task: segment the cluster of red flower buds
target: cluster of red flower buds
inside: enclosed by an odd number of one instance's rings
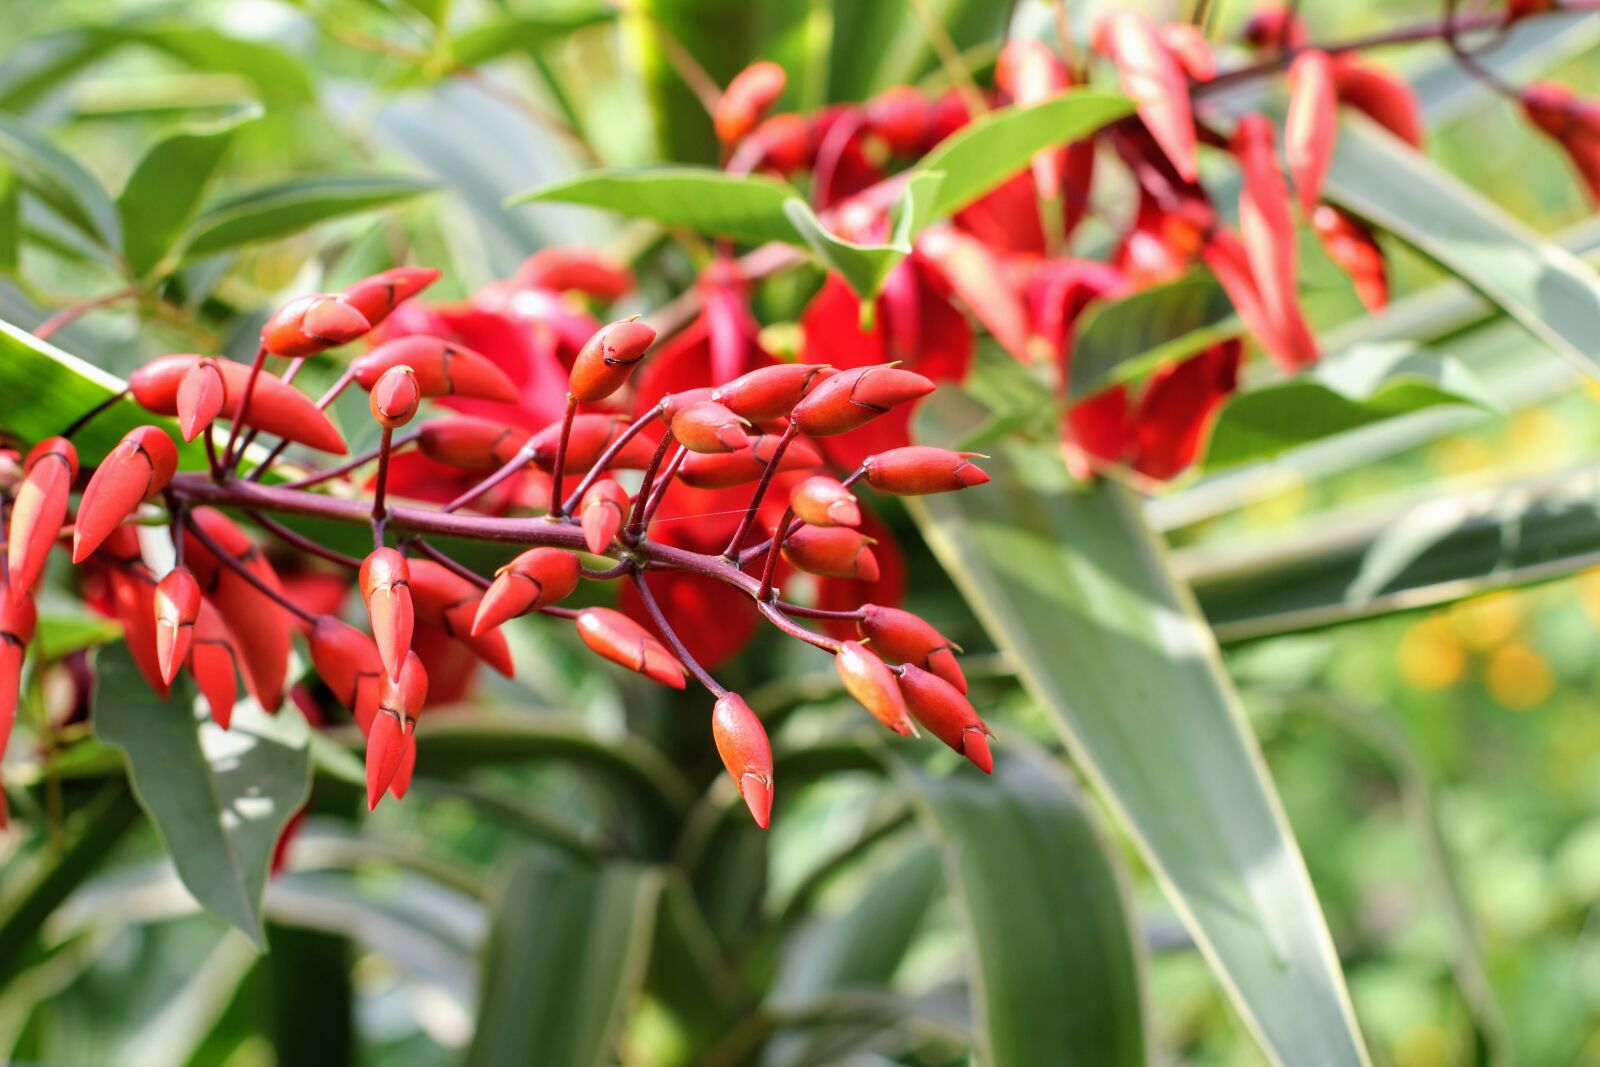
[[[766,827],[774,794],[769,742],[757,714],[694,659],[650,591],[656,572],[687,572],[722,581],[747,597],[779,631],[834,654],[844,686],[877,718],[901,735],[922,726],[987,772],[992,766],[987,729],[970,703],[949,641],[914,614],[872,603],[845,611],[809,607],[780,598],[778,563],[815,575],[875,578],[877,566],[851,486],[862,481],[882,493],[919,494],[957,490],[988,481],[969,454],[911,445],[871,455],[843,480],[826,473],[813,441],[847,433],[934,390],[927,378],[889,364],[842,371],[806,364],[773,364],[724,382],[669,394],[633,421],[601,406],[625,388],[657,337],[652,327],[630,318],[594,331],[570,365],[563,416],[535,433],[457,414],[406,431],[428,399],[516,401],[519,390],[494,361],[454,341],[418,334],[383,340],[349,361],[333,387],[315,402],[290,384],[302,361],[362,337],[438,276],[435,271],[401,267],[336,293],[297,298],[269,318],[253,364],[188,354],[159,357],[132,375],[127,392],[151,414],[176,416],[184,440],[204,439],[210,471],[179,473],[180,447],[160,424],[134,428],[82,478],[70,431],[31,447],[7,510],[4,596],[0,598],[0,732],[12,725],[22,660],[35,626],[33,595],[52,546],[70,535],[72,559],[108,591],[102,606],[122,624],[130,653],[151,687],[163,694],[187,668],[217,725],[227,729],[242,677],[245,690],[270,712],[283,703],[294,630],[302,631],[314,671],[365,733],[368,804],[410,787],[419,717],[429,701],[431,634],[508,676],[514,671],[502,624],[531,612],[569,620],[588,649],[664,685],[681,689],[691,675],[712,691],[714,742],[757,823]],[[698,553],[651,540],[652,520],[672,484],[753,487],[739,528],[721,553]],[[286,585],[256,538],[221,509],[242,513],[263,533],[347,569],[364,603],[365,628],[340,619],[335,606],[312,609]],[[365,390],[381,436],[377,450],[332,467],[272,471],[287,443],[338,456],[347,449],[326,408],[351,385]],[[386,485],[393,454],[409,448],[479,476],[473,488],[441,508],[392,503]],[[548,473],[550,505],[543,516],[508,517],[472,509],[498,482],[533,469]],[[373,549],[359,560],[297,533],[273,515],[313,516],[371,526]],[[562,607],[584,579],[629,581],[646,609],[648,624],[608,607]],[[427,542],[434,534],[522,548],[491,577],[481,576]],[[159,579],[147,562],[138,531],[166,519],[176,564]],[[781,518],[767,531],[761,504],[775,483],[790,493]],[[844,641],[808,629],[800,618],[855,627],[857,639]],[[250,450],[257,432],[281,439],[270,451]],[[226,449],[216,443],[220,419],[232,422]],[[580,553],[607,558],[604,568],[587,567]],[[267,365],[273,357],[292,361],[281,375]]]

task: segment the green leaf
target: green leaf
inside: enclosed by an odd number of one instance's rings
[[[15,273],[19,265],[22,236],[22,225],[18,182],[14,170],[0,159],[0,273]]]
[[[238,129],[262,116],[259,108],[247,108],[213,122],[181,126],[166,132],[149,147],[133,169],[118,198],[117,206],[122,225],[124,255],[135,277],[144,277],[160,264],[199,209],[201,199]]]
[[[1326,179],[1328,197],[1402,239],[1480,291],[1533,334],[1589,374],[1600,378],[1600,276],[1560,246],[1538,236],[1499,207],[1368,121],[1351,117],[1341,124],[1338,147]]]
[[[1148,1063],[1143,1005],[1143,962],[1122,871],[1080,794],[1063,769],[1025,743],[1003,745],[992,780],[965,765],[938,779],[896,757],[891,760],[896,779],[914,796],[926,827],[943,854],[947,880],[965,929],[977,1035],[976,1061],[994,1067],[1110,1067]]]
[[[11,117],[0,115],[0,158],[6,161],[18,182],[94,243],[104,248],[115,249],[120,243],[120,232],[114,205],[100,184],[82,165],[52,144],[47,138]]]
[[[73,652],[111,642],[121,637],[121,627],[115,622],[82,612],[71,614],[58,614],[45,609],[40,612],[33,644],[41,661],[54,661]]]
[[[1241,332],[1230,302],[1219,284],[1209,274],[1195,274],[1138,292],[1092,311],[1079,328],[1073,349],[1070,382],[1070,397],[1077,400],[1133,379],[1164,362],[1184,358]]]
[[[980,490],[911,499],[909,504],[930,545],[1036,700],[1047,710],[1074,757],[1124,823],[1269,1058],[1283,1064],[1365,1065],[1366,1061],[1333,945],[1300,856],[1211,635],[1130,493],[1114,483],[1075,484],[1053,446],[1005,443],[985,465],[994,481]],[[985,416],[957,393],[926,403],[921,440],[953,440]]]
[[[434,190],[432,183],[411,177],[345,175],[297,179],[225,198],[205,208],[193,222],[183,246],[183,258],[187,262],[249,244],[272,240],[303,231],[322,221],[375,210]]]
[[[911,251],[911,237],[926,221],[943,175],[937,172],[919,172],[912,176],[898,203],[890,243],[886,245],[862,245],[843,240],[826,229],[807,203],[798,196],[789,198],[784,205],[785,214],[808,246],[825,267],[840,274],[863,301],[875,299],[889,274]]]
[[[99,32],[115,42],[139,44],[166,54],[191,69],[203,72],[229,75],[248,81],[260,100],[268,106],[310,104],[315,102],[316,93],[307,69],[289,53],[275,46],[227,35],[205,26],[176,24],[150,25],[136,22],[102,28]]]
[[[684,227],[703,233],[759,242],[774,241],[806,246],[803,238],[785,212],[785,203],[796,194],[790,185],[763,175],[736,176],[704,168],[670,167],[636,171],[596,170],[509,199],[508,206],[534,202],[558,202],[601,208],[629,217],[649,219],[662,225]]]
[[[999,109],[980,117],[941,143],[917,164],[919,170],[946,174],[930,211],[929,222],[946,217],[975,201],[1021,171],[1038,151],[1079,139],[1132,112],[1133,102],[1118,94],[1078,88],[1035,106]]]
[[[477,66],[513,52],[531,51],[564,39],[576,30],[615,19],[615,11],[599,5],[583,5],[566,12],[532,15],[502,14],[489,17],[457,35],[451,43],[452,54],[457,63],[466,66]]]
[[[862,100],[890,86],[914,82],[939,68],[933,33],[942,33],[956,49],[963,51],[992,44],[1003,38],[1010,14],[1008,6],[987,0],[925,0],[917,4],[890,2],[835,3],[831,4],[832,46],[829,61],[829,100]],[[925,24],[924,16],[936,26]]]
[[[1493,411],[1498,407],[1476,378],[1457,361],[1402,344],[1355,346],[1295,377],[1234,395],[1224,406],[1213,430],[1204,462],[1207,472],[1278,455],[1289,449],[1356,428],[1440,405],[1471,405]]]
[[[472,1045],[466,1059],[468,1067],[516,1067],[536,1063],[550,1067],[596,1067],[614,1061],[613,1042],[621,1014],[639,986],[646,961],[660,877],[638,866],[610,865],[599,868],[537,852],[519,859],[499,895],[499,903],[484,951],[481,1003]]]
[[[261,900],[273,849],[285,825],[310,794],[309,726],[293,712],[271,717],[249,700],[236,706],[230,732],[196,719],[192,685],[183,674],[166,700],[153,694],[138,673],[125,646],[116,645],[97,653],[93,721],[97,737],[123,750],[136,797],[156,827],[184,885],[203,907],[234,925],[262,947]]]

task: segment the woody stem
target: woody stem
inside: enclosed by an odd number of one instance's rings
[[[375,546],[381,547],[383,538],[383,530],[387,515],[385,504],[386,486],[392,442],[392,428],[384,426],[378,453],[378,468],[376,473],[371,515]]]
[[[646,506],[642,519],[643,526],[647,528],[661,505],[665,495],[689,451],[680,445],[675,450],[666,463],[657,481],[655,488]]]
[[[354,370],[347,368],[316,403],[318,410],[325,410],[354,380]],[[248,480],[259,481],[288,447],[289,440],[280,440],[257,467],[248,475]],[[283,377],[284,382],[291,381],[305,360],[295,360]],[[255,432],[245,441],[244,448],[248,448],[255,438]]]
[[[335,467],[319,471],[297,480],[285,483],[286,488],[306,488],[327,482],[359,468],[381,457],[382,448],[372,450]],[[421,437],[421,431],[411,431],[393,439],[391,443],[391,451],[397,451],[411,444]],[[249,480],[258,480],[257,476],[264,468],[258,467]]]
[[[660,410],[658,406],[622,430],[601,454],[571,494],[567,497],[562,506],[562,512],[571,512],[581,501],[583,496],[604,473],[615,458],[630,441],[659,416]]]
[[[724,557],[737,564],[739,560],[739,549],[747,535],[766,492],[780,465],[783,454],[798,433],[798,426],[792,419],[774,448],[772,456],[763,472],[744,515],[723,553]]]
[[[665,616],[646,583],[642,574],[635,571],[632,578],[642,603],[661,634],[680,661],[713,695],[720,698],[727,693],[726,688],[722,686],[701,666],[684,645],[680,637]]]
[[[761,579],[757,600],[767,600],[773,593],[773,584],[777,563],[782,547],[782,540],[787,538],[786,530],[794,513],[792,506],[786,509],[775,529],[774,535],[769,542],[770,546]]]
[[[265,362],[267,351],[263,343],[258,348],[250,368],[238,406],[232,415],[232,424],[228,445],[224,451],[222,469],[224,473],[232,471],[237,462],[235,451],[246,423],[250,401]]]
[[[569,392],[560,435],[555,452],[554,469],[552,476],[550,518],[560,518],[565,512],[562,495],[564,472],[569,441],[578,403],[577,398]]]
[[[666,453],[675,440],[669,432],[663,436],[644,473],[640,488],[636,496],[632,519],[624,531],[629,540],[637,540],[644,530],[644,517],[656,476]]]
[[[279,591],[270,586],[223,547],[205,530],[185,513],[182,520],[187,530],[220,562],[281,607],[308,623],[315,623],[315,617],[288,599]]]

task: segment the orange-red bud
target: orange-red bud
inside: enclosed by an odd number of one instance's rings
[[[367,333],[372,325],[364,315],[338,295],[318,294],[295,298],[270,317],[262,330],[262,344],[269,353],[286,358],[303,358],[346,343]]]
[[[1388,303],[1388,284],[1386,260],[1371,231],[1350,215],[1330,205],[1321,205],[1312,213],[1311,222],[1329,259],[1349,276],[1359,299],[1368,310],[1375,312],[1382,310]]]
[[[1418,98],[1408,82],[1386,71],[1370,65],[1351,55],[1339,55],[1334,61],[1334,74],[1340,102],[1361,112],[1413,147],[1420,148],[1423,143],[1425,126]]]
[[[618,416],[601,414],[580,414],[574,418],[565,456],[564,473],[574,473],[587,470],[595,463],[603,452],[627,426],[627,420]],[[533,462],[544,471],[553,472],[561,428],[560,422],[545,427],[530,439]],[[641,469],[647,466],[655,450],[653,445],[642,436],[634,436],[609,463],[609,469]]]
[[[900,404],[921,398],[934,391],[934,383],[922,375],[886,364],[840,372],[821,382],[793,410],[792,418],[802,432],[815,436],[833,436],[856,429]]]
[[[575,624],[580,637],[589,648],[601,656],[670,687],[680,689],[685,688],[685,671],[674,655],[642,626],[622,613],[607,608],[587,608],[580,612]]]
[[[910,711],[919,723],[956,752],[964,756],[986,774],[992,774],[993,758],[989,743],[989,731],[964,695],[944,679],[913,665],[905,665],[899,679],[900,690]]]
[[[469,632],[474,635],[486,634],[509,619],[559,603],[576,589],[580,573],[579,559],[570,552],[550,547],[539,547],[521,553],[497,572],[494,580],[479,602]]]
[[[782,548],[782,555],[792,565],[805,572],[822,576],[869,581],[877,581],[880,572],[876,557],[869,546],[876,542],[856,531],[845,527],[824,527],[802,526],[788,537]]]
[[[99,465],[82,494],[75,520],[72,557],[74,563],[82,563],[141,503],[161,493],[176,472],[178,457],[176,445],[165,431],[153,426],[143,426],[130,431]]]
[[[868,484],[881,491],[904,495],[920,495],[958,490],[987,483],[990,479],[988,474],[968,461],[973,457],[984,458],[981,453],[959,452],[928,446],[905,446],[866,457],[862,462]]]
[[[726,145],[735,143],[751,132],[764,114],[781,95],[786,85],[786,73],[782,67],[770,61],[760,61],[750,65],[736,75],[723,92],[713,111],[713,122],[717,136]]]
[[[201,609],[202,597],[198,582],[191,571],[181,566],[173,569],[157,584],[153,600],[157,661],[163,681],[170,685],[187,660],[194,635],[194,628]]]
[[[71,487],[79,469],[76,450],[70,441],[60,436],[39,441],[29,452],[24,463],[25,476],[12,505],[8,538],[9,595],[16,598],[29,592],[44,569],[50,549],[60,533],[66,514]]]
[[[1337,95],[1333,60],[1326,52],[1311,50],[1298,54],[1290,67],[1288,77],[1290,97],[1285,126],[1285,155],[1303,213],[1309,216],[1314,210],[1321,195],[1322,184],[1332,157],[1337,131]]]
[[[291,618],[281,605],[220,562],[192,533],[185,538],[185,559],[209,601],[216,609],[235,639],[234,647],[241,662],[250,691],[267,711],[275,711],[282,702],[291,643]],[[204,506],[191,512],[189,517],[223,549],[271,590],[281,590],[281,583],[272,565],[248,535],[222,513]]]
[[[386,370],[376,381],[369,396],[369,408],[375,420],[385,428],[394,429],[404,426],[415,416],[422,398],[416,375],[411,367],[401,364]]]
[[[414,626],[414,610],[410,587],[410,566],[405,556],[395,549],[384,547],[376,549],[365,558],[359,572],[359,586],[367,608],[375,642],[389,679],[396,680],[410,647]]]
[[[405,757],[406,749],[414,743],[412,736],[428,693],[428,680],[425,669],[416,652],[408,650],[397,677],[391,679],[386,675],[380,679],[379,705],[367,736],[366,770],[369,810],[373,809],[392,784]]]
[[[385,672],[376,644],[367,634],[332,616],[324,615],[317,618],[308,637],[313,666],[340,704],[351,712],[364,734],[368,731],[378,705],[380,685]]]
[[[894,674],[880,658],[860,643],[851,641],[842,644],[836,656],[836,668],[847,692],[888,728],[902,735],[909,735],[915,732],[905,701]]]
[[[861,514],[854,495],[838,480],[826,475],[816,475],[801,482],[791,491],[790,506],[798,517],[814,527],[855,526],[860,526]]]
[[[247,424],[267,433],[334,454],[345,454],[346,446],[332,422],[309,398],[276,376],[264,372],[259,374],[250,398]],[[224,413],[231,418],[236,417],[250,369],[247,365],[220,358],[211,359],[195,355],[168,355],[151,361],[129,375],[129,388],[136,401],[151,412],[163,415],[179,414],[178,395],[183,379],[192,368],[202,361],[210,362],[221,375],[225,387]]]
[[[759,718],[744,700],[735,693],[725,693],[715,701],[712,719],[712,731],[718,753],[758,826],[764,830],[768,828],[773,798],[773,764],[769,740]]]
[[[857,624],[860,634],[884,657],[901,663],[914,665],[936,674],[962,693],[967,692],[967,684],[955,655],[956,646],[922,618],[901,609],[868,604],[861,607],[862,615]]]
[[[139,558],[137,540],[132,530],[127,529],[127,539],[132,543],[124,546],[117,543],[124,539],[119,535],[109,539],[103,555],[114,546],[128,549],[128,555],[119,555],[120,565],[108,567],[105,572],[110,585],[112,611],[123,629],[125,644],[137,667],[151,689],[159,695],[166,696],[170,687],[163,680],[158,661],[153,600],[156,580]]]
[[[1303,23],[1288,5],[1279,3],[1261,4],[1246,22],[1240,38],[1253,49],[1297,50],[1306,43],[1306,32]]]
[[[211,424],[222,411],[226,397],[226,389],[222,375],[215,362],[209,359],[201,359],[190,367],[181,378],[176,396],[176,408],[181,432],[185,441],[192,441]]]
[[[766,119],[750,134],[750,143],[759,149],[761,162],[782,174],[789,174],[804,168],[811,160],[811,127],[805,117],[795,113],[784,113]]]
[[[597,554],[602,553],[615,537],[625,518],[631,501],[626,491],[613,479],[601,479],[592,485],[585,493],[579,505],[580,523],[584,532],[586,544],[590,551]]]
[[[232,712],[237,700],[237,674],[239,666],[239,653],[235,636],[228,628],[219,612],[208,602],[202,600],[196,615],[187,665],[209,707],[212,719],[224,730],[230,729]]]
[[[350,366],[361,388],[371,390],[384,372],[396,366],[407,365],[413,369],[421,394],[426,397],[453,396],[514,403],[519,398],[516,386],[504,371],[486,357],[458,344],[427,335],[412,335],[385,342],[357,359]]]
[[[655,340],[657,331],[646,324],[630,318],[608,324],[592,335],[583,345],[575,359],[569,379],[569,393],[580,402],[593,402],[606,399],[623,386]]]
[[[931,106],[921,93],[911,86],[893,86],[875,97],[867,104],[867,119],[869,128],[880,137],[895,156],[913,156],[919,152],[927,138],[931,123]]]
[[[33,598],[26,589],[15,591],[0,587],[0,756],[3,756],[17,709],[21,671],[28,644],[32,639],[37,625],[37,614]]]
[[[512,678],[514,668],[507,641],[499,630],[475,631],[474,621],[484,594],[477,585],[446,567],[430,560],[417,559],[409,562],[409,585],[417,619],[438,628],[450,637],[463,642],[481,659],[502,675]]]
[[[785,417],[821,382],[836,373],[832,368],[813,364],[782,364],[754,370],[715,388],[709,397],[743,418],[756,422]]]
[[[772,435],[755,435],[750,437],[751,445],[731,453],[713,454],[687,454],[679,471],[679,480],[694,488],[707,489],[726,488],[757,481],[771,463],[779,439]],[[815,448],[803,441],[793,439],[787,447],[778,463],[779,472],[818,467],[823,461]]]
[[[484,470],[497,469],[514,458],[529,436],[527,431],[492,420],[467,416],[457,416],[431,420],[420,426],[419,449],[428,457],[438,462],[465,469]]]
[[[686,448],[693,452],[706,454],[729,453],[745,447],[750,443],[743,427],[748,424],[723,405],[710,400],[701,400],[675,411],[669,425],[670,432]]]
[[[588,249],[556,247],[543,249],[529,257],[517,270],[512,283],[518,288],[535,288],[558,292],[578,291],[606,303],[614,302],[634,287],[633,274],[623,265]]]
[[[433,268],[406,266],[391,269],[363,279],[346,288],[341,295],[343,302],[359,311],[372,326],[377,326],[400,304],[418,294],[439,278],[441,272]]]

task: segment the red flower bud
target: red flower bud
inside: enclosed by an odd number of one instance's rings
[[[753,422],[787,417],[800,402],[820,383],[837,372],[826,366],[810,364],[780,364],[751,371],[716,388],[709,397],[740,416]]]
[[[1299,50],[1307,40],[1304,24],[1288,5],[1279,3],[1266,3],[1261,5],[1247,21],[1241,34],[1241,39],[1252,48],[1278,50]]]
[[[657,412],[663,424],[669,426],[679,412],[695,404],[712,400],[716,390],[711,387],[699,387],[668,394],[662,397],[657,406]]]
[[[165,431],[152,426],[143,426],[130,431],[99,465],[82,494],[75,521],[72,558],[74,563],[81,563],[143,502],[159,494],[169,483],[176,470],[178,460],[177,447]]]
[[[377,326],[400,304],[418,294],[439,278],[441,272],[432,268],[406,266],[391,269],[363,279],[346,288],[341,295],[343,302],[359,311],[372,326]]]
[[[817,475],[800,482],[791,492],[790,505],[797,516],[814,527],[860,526],[861,516],[855,497],[841,482],[829,476]]]
[[[751,445],[731,453],[715,454],[687,454],[679,471],[679,480],[692,488],[707,489],[727,488],[757,481],[773,460],[778,438],[771,435],[750,436]],[[778,464],[779,472],[814,468],[823,462],[815,448],[803,441],[793,439],[787,447]]]
[[[1600,203],[1600,107],[1593,102],[1581,99],[1564,86],[1551,82],[1541,82],[1526,87],[1519,96],[1525,116],[1542,131],[1556,140],[1578,171],[1587,188],[1591,202]]]
[[[276,376],[264,372],[259,374],[250,399],[247,424],[267,433],[334,454],[345,454],[346,446],[332,422],[310,399]],[[151,361],[129,376],[129,388],[136,401],[155,414],[178,415],[178,391],[187,371],[206,358],[194,355],[169,355]],[[223,412],[230,418],[236,417],[250,368],[234,361],[217,358],[208,360],[222,376],[226,393]]]
[[[222,411],[226,397],[226,389],[222,375],[215,362],[209,359],[201,359],[192,365],[181,377],[176,397],[176,408],[181,432],[185,441],[192,441],[211,424]]]
[[[1501,25],[1508,25],[1523,18],[1548,12],[1559,8],[1558,0],[1506,0],[1505,20]]]
[[[480,470],[497,469],[512,459],[530,436],[527,431],[492,420],[467,416],[457,416],[428,421],[420,426],[419,447],[423,454],[438,462],[465,469]]]
[[[498,366],[485,357],[463,346],[432,336],[412,335],[385,342],[354,361],[350,367],[359,385],[370,391],[384,372],[396,366],[409,365],[415,373],[418,386],[424,397],[450,396],[477,398],[510,403],[520,399],[515,384]]]
[[[309,645],[313,666],[340,704],[351,712],[364,734],[368,731],[377,708],[381,683],[385,670],[376,645],[370,636],[333,616],[318,616],[309,636]]]
[[[671,433],[683,446],[693,452],[706,454],[727,453],[746,447],[750,442],[743,429],[747,423],[721,404],[705,399],[676,411],[672,418],[669,427]]]
[[[962,693],[967,692],[967,684],[955,655],[956,646],[923,619],[904,610],[871,604],[862,605],[862,616],[857,623],[859,633],[884,657],[901,663],[914,665],[936,674]]]
[[[811,124],[802,116],[791,112],[774,116],[762,122],[750,135],[750,144],[759,150],[761,162],[782,174],[791,174],[807,166],[811,158]]]
[[[992,774],[993,759],[988,740],[989,731],[963,694],[943,678],[909,664],[904,667],[899,679],[900,689],[910,711],[918,721],[945,744],[966,758],[986,774]]]
[[[1136,9],[1117,8],[1103,16],[1094,30],[1094,49],[1110,57],[1118,68],[1122,91],[1136,103],[1139,117],[1181,178],[1192,183],[1198,176],[1196,137],[1188,88],[1182,68],[1161,40],[1149,17]]]
[[[33,598],[26,589],[14,591],[0,588],[0,757],[4,754],[17,709],[21,671],[27,648],[36,630],[37,614]]]
[[[624,520],[631,502],[628,493],[612,479],[601,479],[586,491],[579,505],[580,522],[585,534],[586,545],[592,553],[600,554],[613,541]]]
[[[291,642],[291,617],[280,604],[223,564],[192,534],[185,535],[185,561],[195,575],[209,603],[213,605],[235,639],[234,647],[242,664],[247,686],[265,710],[276,711],[283,699]],[[274,568],[247,534],[220,512],[210,508],[196,508],[188,517],[270,590],[281,591],[281,584]]]
[[[921,150],[931,124],[931,107],[922,94],[911,86],[894,86],[874,97],[867,105],[868,128],[881,137],[893,155],[905,157],[917,155]]]
[[[416,375],[411,367],[401,364],[386,370],[376,381],[369,396],[369,408],[374,418],[380,425],[392,430],[406,425],[416,414],[422,398]]]
[[[1320,198],[1323,181],[1332,157],[1337,131],[1337,93],[1332,59],[1324,52],[1313,50],[1298,54],[1289,69],[1288,80],[1290,97],[1285,127],[1285,154],[1303,212],[1308,216],[1313,212]]]
[[[1292,370],[1316,361],[1317,350],[1300,308],[1298,290],[1298,243],[1287,186],[1278,167],[1273,126],[1263,115],[1245,115],[1237,125],[1231,147],[1240,164],[1243,180],[1240,198],[1240,225],[1246,259],[1260,296],[1261,308],[1279,344],[1267,346]]]
[[[578,291],[606,303],[614,302],[634,287],[633,274],[623,265],[590,250],[581,248],[546,248],[534,254],[523,263],[514,276],[513,285],[519,288],[543,289],[555,292]]]
[[[406,558],[395,549],[384,547],[376,549],[365,558],[359,572],[359,584],[368,612],[374,639],[389,680],[397,680],[411,643],[414,625],[414,610],[409,582],[410,566]]]
[[[208,602],[202,600],[196,615],[187,666],[208,705],[212,719],[224,730],[231,728],[231,715],[237,700],[236,672],[240,664],[235,635],[228,628],[219,612]]]
[[[900,404],[920,398],[934,391],[934,383],[924,376],[889,365],[881,365],[840,372],[824,380],[793,409],[792,418],[802,432],[815,436],[833,436],[856,429]]]
[[[391,786],[405,757],[406,749],[414,745],[413,736],[418,717],[427,699],[428,679],[422,662],[414,651],[407,651],[398,676],[391,680],[387,675],[380,679],[379,705],[368,733],[366,758],[367,796],[370,811]]]
[[[564,473],[575,473],[588,470],[628,424],[626,419],[614,415],[594,414],[580,414],[574,418],[565,457]],[[533,462],[543,471],[553,472],[561,427],[559,422],[543,428],[531,438]],[[654,446],[642,436],[634,436],[610,462],[610,469],[641,469],[647,466],[655,450]]]
[[[485,634],[509,619],[559,603],[575,590],[579,579],[580,565],[576,556],[569,552],[549,547],[539,547],[523,552],[499,570],[488,590],[483,594],[470,628],[472,635]]]
[[[609,397],[624,385],[656,338],[656,331],[646,324],[630,318],[603,326],[585,342],[575,359],[569,379],[569,393],[581,402],[596,402]]]
[[[121,545],[122,537],[113,536],[102,551],[101,556],[113,547],[130,549],[127,561],[107,568],[105,573],[110,587],[112,613],[121,625],[128,650],[141,674],[153,692],[165,697],[171,688],[162,678],[158,657],[153,596],[157,584],[154,577],[138,558],[137,541],[131,529],[127,529],[127,537],[133,540],[131,545]]]
[[[580,612],[576,622],[579,635],[587,646],[601,656],[672,688],[681,689],[685,687],[685,671],[674,655],[642,626],[620,612],[604,608],[587,608]]]
[[[862,462],[867,482],[875,489],[900,495],[920,495],[958,490],[987,483],[990,479],[984,471],[969,462],[971,457],[988,458],[979,453],[958,452],[927,446],[905,446],[866,457]]]
[[[50,549],[60,534],[66,514],[71,487],[79,469],[76,450],[69,440],[61,437],[52,437],[41,441],[28,452],[24,467],[26,474],[12,505],[8,538],[9,595],[16,597],[28,593],[44,569]]]
[[[417,619],[436,627],[452,638],[462,641],[481,659],[502,675],[512,678],[514,668],[506,638],[498,629],[475,633],[474,622],[484,593],[477,585],[440,564],[429,560],[418,559],[409,562],[409,585]]]
[[[1419,102],[1414,91],[1406,81],[1350,55],[1340,55],[1334,61],[1334,74],[1340,102],[1361,112],[1413,147],[1421,149],[1425,127]]]
[[[1387,267],[1383,254],[1370,230],[1353,217],[1329,205],[1321,205],[1312,213],[1311,222],[1329,259],[1350,277],[1359,299],[1368,310],[1376,312],[1386,307],[1388,297]]]
[[[1029,38],[1012,38],[1002,49],[996,63],[995,75],[996,85],[1020,106],[1038,105],[1065,91],[1070,83],[1070,75],[1064,63],[1042,42]],[[1065,158],[1065,149],[1055,148],[1036,152],[1031,164],[1036,187],[1041,197],[1051,199],[1061,196]]]
[[[717,137],[726,145],[735,143],[751,132],[764,114],[781,95],[786,85],[786,73],[780,65],[769,61],[760,61],[750,65],[736,75],[719,98],[713,112],[713,121]]]
[[[1162,44],[1172,55],[1187,76],[1193,81],[1204,82],[1212,80],[1216,73],[1215,57],[1209,42],[1200,28],[1191,23],[1175,22],[1158,25],[1157,36]]]
[[[843,642],[836,656],[836,667],[847,692],[888,728],[902,735],[915,734],[915,728],[909,716],[907,706],[894,674],[880,658],[859,642]]]
[[[773,766],[769,740],[759,718],[744,700],[735,693],[726,693],[715,701],[712,720],[713,737],[719,754],[758,826],[764,830],[768,828],[773,797]]]
[[[269,353],[286,358],[303,358],[346,343],[367,333],[372,325],[361,312],[336,295],[319,294],[300,297],[286,304],[267,321],[262,332],[262,344]]]
[[[879,578],[879,566],[870,546],[875,541],[850,528],[802,526],[788,537],[782,548],[782,555],[790,564],[803,571],[820,576],[871,581]]]
[[[167,574],[156,586],[153,601],[157,660],[162,679],[169,685],[187,660],[202,602],[200,587],[192,572],[180,565]]]

